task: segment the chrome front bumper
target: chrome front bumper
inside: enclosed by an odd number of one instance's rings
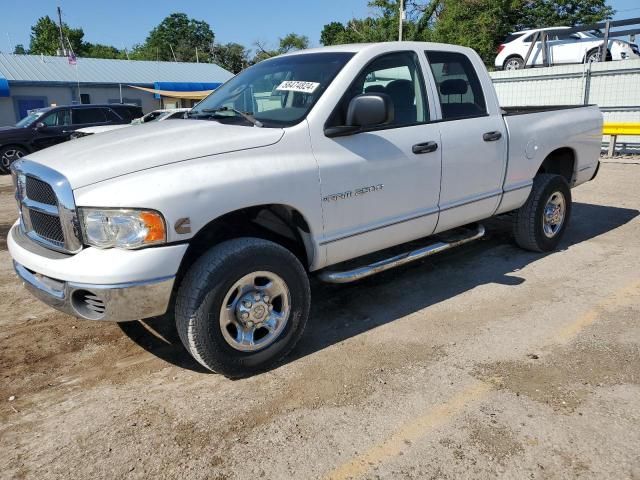
[[[173,287],[175,276],[166,277],[147,281],[112,285],[101,285],[85,284],[61,281],[34,272],[14,261],[14,269],[26,287],[34,296],[48,305],[65,313],[84,319],[122,322],[147,318],[161,315],[167,312]]]

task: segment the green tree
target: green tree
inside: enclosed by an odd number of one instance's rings
[[[612,17],[615,11],[607,4],[606,0],[521,0],[519,10],[520,15],[515,24],[515,28],[540,28],[554,26],[576,26],[574,25],[596,23]]]
[[[17,44],[14,49],[14,54],[26,54],[27,52],[23,44]]]
[[[300,50],[305,49],[309,47],[309,40],[307,36],[295,34],[296,33],[289,33],[284,37],[279,39],[279,50],[278,50],[280,54],[290,52],[288,51]]]
[[[251,64],[254,64],[266,59],[292,51],[309,48],[309,40],[307,36],[290,33],[279,39],[279,45],[278,49],[273,50],[266,47],[266,45],[262,42],[255,42],[256,52],[253,59],[251,60]]]
[[[83,56],[91,58],[117,59],[122,57],[122,52],[116,48],[112,46],[100,44],[84,43],[83,46]]]
[[[156,60],[173,61],[175,54],[175,59],[183,62],[210,61],[212,47],[215,36],[208,23],[190,18],[185,13],[173,13],[165,18],[159,25],[152,29],[143,45],[134,49],[134,56],[150,60]]]
[[[332,45],[339,44],[341,39],[345,32],[345,27],[342,23],[338,22],[331,22],[323,27],[320,38],[320,44],[327,46]]]
[[[431,40],[439,42],[468,46],[476,50],[487,64],[493,63],[497,46],[508,33],[514,30],[514,23],[518,21],[520,10],[519,0],[446,0],[431,33]]]
[[[240,72],[242,70],[249,64],[248,53],[245,47],[237,43],[228,43],[226,44],[215,44],[212,49],[211,56],[211,60],[218,65],[235,74]]]
[[[31,54],[36,54],[55,55],[60,48],[60,37],[58,25],[47,15],[38,19],[35,25],[31,27],[30,45],[29,50]],[[69,48],[69,42],[76,55],[81,55],[83,51],[83,41],[84,33],[82,28],[70,28],[66,23],[62,23],[62,29],[65,40],[65,49]]]

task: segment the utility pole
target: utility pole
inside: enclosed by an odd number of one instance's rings
[[[404,0],[399,0],[399,30],[398,41],[402,41],[403,35],[403,25],[405,13],[404,8]]]
[[[177,62],[176,56],[171,44],[169,44],[170,48],[171,51],[174,59],[174,62]]]
[[[60,39],[61,53],[62,57],[66,55],[66,50],[64,42],[64,36],[62,27],[61,10],[60,6],[57,7],[58,18],[59,22],[58,23]]]

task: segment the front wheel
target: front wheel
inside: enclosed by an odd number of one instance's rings
[[[310,290],[307,274],[299,260],[288,250],[275,243],[255,238],[241,238],[222,243],[212,248],[190,267],[179,288],[175,308],[177,330],[182,342],[194,358],[207,369],[232,377],[243,376],[266,368],[290,352],[302,335],[309,314],[310,302]]]
[[[8,173],[12,164],[24,156],[28,153],[25,149],[15,146],[7,146],[0,149],[0,172],[4,174]]]
[[[513,227],[513,231],[516,242],[519,246],[525,249],[538,252],[548,252],[556,249],[566,229],[570,217],[572,203],[571,192],[565,178],[559,175],[547,174],[541,174],[535,177],[532,189],[526,203],[515,212]]]

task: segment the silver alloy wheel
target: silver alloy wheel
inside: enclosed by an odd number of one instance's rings
[[[17,149],[8,149],[4,151],[0,160],[1,166],[8,170],[13,162],[23,157],[25,153],[21,149]]]
[[[553,238],[561,229],[565,219],[566,211],[566,201],[564,196],[561,192],[557,191],[551,194],[544,208],[543,215],[543,230],[546,237]]]
[[[591,53],[588,57],[586,63],[590,63],[599,62],[600,60],[600,53],[599,51]]]
[[[517,70],[521,69],[520,61],[516,58],[512,58],[507,61],[505,66],[505,70]]]
[[[288,287],[282,278],[273,272],[259,271],[244,276],[237,281],[226,294],[220,312],[220,326],[223,336],[229,345],[236,350],[248,352],[258,350],[266,347],[274,342],[282,332],[288,321],[291,309],[291,295]]]

